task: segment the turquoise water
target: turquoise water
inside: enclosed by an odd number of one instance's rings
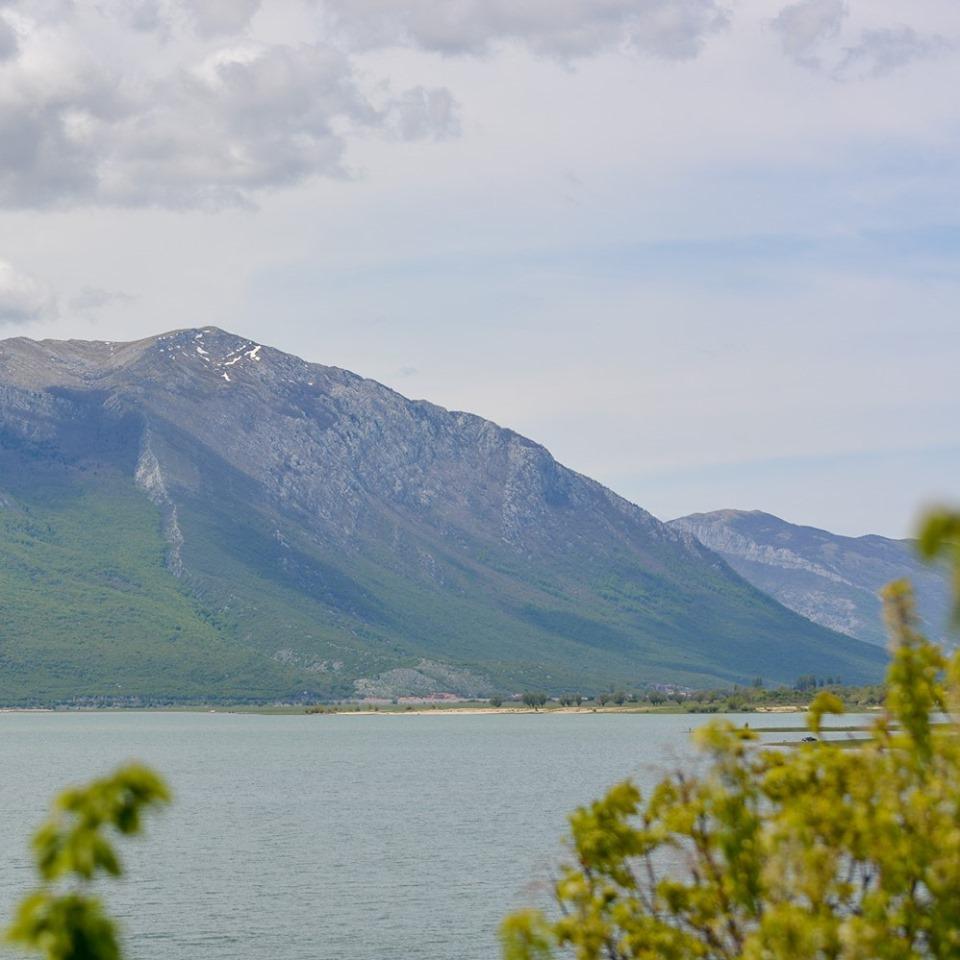
[[[673,766],[690,763],[689,729],[703,718],[664,715],[306,716],[146,713],[0,714],[0,915],[6,920],[17,897],[33,880],[25,842],[56,790],[136,757],[163,772],[176,794],[175,805],[149,824],[148,835],[123,847],[129,876],[107,892],[111,910],[121,918],[130,957],[137,960],[236,960],[492,960],[497,957],[496,928],[505,913],[521,905],[545,902],[551,871],[561,857],[566,813],[628,775],[648,785]],[[802,725],[799,715],[763,718],[752,715],[739,722]]]

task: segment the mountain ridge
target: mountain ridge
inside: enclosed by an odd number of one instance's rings
[[[672,530],[640,507],[557,462],[543,446],[481,417],[406,398],[388,387],[345,370],[312,363],[214,327],[182,329],[128,343],[15,339],[0,342],[0,493],[17,506],[0,510],[7,546],[14,541],[25,558],[40,557],[30,583],[48,578],[60,525],[69,527],[81,569],[98,532],[85,529],[79,502],[96,511],[105,490],[128,507],[142,563],[163,545],[162,575],[144,570],[140,594],[104,596],[111,611],[155,596],[156,631],[166,637],[174,620],[193,637],[190,655],[201,658],[208,642],[231,651],[219,679],[205,681],[210,691],[254,698],[344,696],[379,683],[394,671],[415,671],[414,686],[449,685],[448,668],[475,692],[539,686],[558,691],[660,681],[734,683],[759,674],[782,683],[809,672],[867,680],[879,675],[883,660],[870,649],[812,625],[755,590],[688,532]],[[41,656],[52,649],[43,621],[27,609],[0,636],[0,699],[16,692],[9,668],[19,634]],[[102,670],[124,675],[125,634],[119,627],[95,654]],[[77,656],[79,636],[52,659],[43,696],[72,688],[52,675]],[[177,698],[177,683],[153,683],[140,676],[131,696]],[[166,576],[196,613],[195,624],[172,598]],[[16,522],[31,512],[44,517],[51,534]],[[107,696],[109,680],[85,683],[82,696]],[[218,676],[215,662],[204,667],[207,677]],[[164,603],[180,612],[163,620]],[[155,638],[137,656],[158,649]]]
[[[690,533],[723,557],[748,581],[795,611],[827,627],[881,646],[888,641],[878,592],[890,581],[907,575],[914,584],[920,617],[925,628],[937,642],[951,644],[948,633],[949,587],[945,572],[922,562],[915,552],[915,542],[908,539],[898,540],[874,534],[851,537],[836,534],[813,526],[793,524],[764,511],[724,510],[693,514],[670,521],[667,526]]]

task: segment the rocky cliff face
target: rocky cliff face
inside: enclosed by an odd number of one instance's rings
[[[949,607],[949,584],[942,570],[925,565],[917,558],[913,543],[874,536],[847,538],[818,529],[790,524],[776,517],[757,511],[726,510],[680,518],[670,523],[671,528],[687,532],[724,557],[744,578],[794,611],[826,627],[880,646],[886,643],[879,592],[890,581],[908,576],[916,588],[919,611],[926,631],[939,642],[950,643],[946,631]]]
[[[559,465],[542,446],[479,417],[404,398],[386,387],[343,370],[316,365],[214,328],[178,331],[134,343],[40,342],[18,339],[0,342],[0,496],[10,500],[7,535],[32,557],[54,548],[37,529],[24,541],[24,516],[44,515],[55,539],[69,512],[71,541],[83,555],[83,499],[128,487],[149,514],[164,556],[140,591],[104,595],[110,609],[131,611],[174,584],[178,596],[194,606],[198,639],[189,650],[200,657],[210,636],[247,659],[225,672],[210,664],[211,694],[225,686],[251,697],[336,695],[390,686],[386,678],[408,677],[410,689],[441,685],[479,689],[593,689],[612,683],[736,681],[759,674],[782,681],[806,672],[862,678],[878,674],[881,658],[868,648],[816,627],[758,593],[685,530],[672,529],[600,485]],[[96,676],[124,659],[124,632],[118,627],[83,691],[92,696],[107,688]],[[141,676],[137,695],[176,696],[175,663],[161,685]],[[21,608],[17,630],[41,648],[46,628]],[[162,601],[147,618],[161,634],[170,628]],[[0,658],[19,649],[9,632],[0,636]],[[111,539],[122,556],[123,531]],[[103,630],[94,616],[88,629]]]

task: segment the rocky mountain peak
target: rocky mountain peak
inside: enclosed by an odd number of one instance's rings
[[[950,642],[945,633],[950,590],[943,572],[919,562],[912,543],[877,536],[845,537],[818,528],[794,524],[762,511],[719,510],[671,520],[670,527],[692,534],[706,546],[723,556],[742,576],[790,608],[830,628],[879,645],[886,643],[879,593],[889,581],[909,576],[917,589],[920,611],[931,634],[942,642]]]
[[[169,577],[204,611],[204,630],[269,663],[270,682],[329,689],[362,681],[372,690],[381,671],[395,678],[419,664],[445,662],[487,682],[575,688],[632,677],[680,681],[768,676],[790,680],[820,659],[837,675],[862,676],[880,668],[873,653],[814,626],[758,593],[688,532],[667,527],[638,506],[557,462],[542,445],[478,416],[407,398],[383,385],[337,368],[318,365],[214,327],[200,326],[128,343],[0,341],[0,491],[29,510],[34,488],[76,491],[53,508],[48,527],[54,531],[64,505],[96,501],[106,489],[148,512],[164,561],[155,571],[157,591]],[[794,665],[764,644],[789,645]],[[115,596],[121,608],[137,592]]]

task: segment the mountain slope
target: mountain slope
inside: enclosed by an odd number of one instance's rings
[[[876,536],[848,538],[810,527],[794,525],[760,511],[723,510],[680,518],[670,522],[669,527],[691,534],[720,555],[748,581],[793,610],[826,627],[877,645],[886,643],[879,592],[887,582],[908,576],[917,593],[918,610],[927,632],[940,642],[947,642],[946,630],[950,600],[948,580],[942,571],[919,561],[912,541],[898,541]]]
[[[412,400],[346,371],[309,363],[217,329],[203,327],[126,344],[8,340],[0,345],[0,550],[13,574],[0,580],[0,607],[18,612],[0,625],[0,694],[6,701],[105,697],[258,699],[437,690],[471,693],[539,686],[558,691],[652,682],[731,683],[754,677],[789,682],[802,672],[869,680],[880,674],[883,654],[794,615],[746,583],[713,553],[602,486],[559,465],[543,447],[479,417]]]

